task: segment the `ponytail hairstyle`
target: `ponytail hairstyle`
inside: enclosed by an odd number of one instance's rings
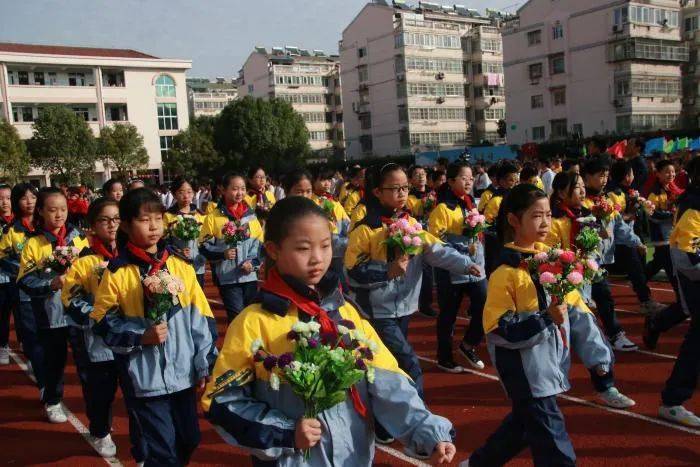
[[[305,169],[299,168],[292,171],[285,176],[282,181],[282,188],[288,197],[291,192],[293,187],[298,183],[305,179],[309,180],[312,186],[312,192],[313,190],[313,182],[312,175]]]
[[[513,241],[514,237],[514,232],[507,219],[508,215],[512,214],[520,218],[526,210],[539,200],[547,197],[544,191],[531,184],[519,184],[514,187],[504,198],[499,210],[496,224],[499,241],[503,244]]]
[[[555,176],[552,183],[552,193],[550,197],[550,204],[552,207],[557,206],[565,201],[565,197],[561,195],[562,191],[568,198],[573,192],[580,177],[580,175],[572,172],[564,172],[562,171]]]
[[[30,183],[21,183],[16,185],[12,188],[11,195],[11,201],[12,211],[15,217],[15,218],[19,219],[23,214],[19,204],[21,199],[28,193],[32,194],[36,197],[38,197],[38,193],[36,188]],[[35,213],[34,217],[36,217]]]
[[[35,209],[34,224],[36,229],[41,230],[43,227],[43,219],[39,213],[44,207],[47,199],[52,196],[61,196],[67,200],[66,196],[62,190],[58,188],[54,187],[44,187],[39,190],[36,203]]]
[[[117,236],[117,244],[119,248],[124,247],[129,239],[127,234],[123,229],[126,223],[130,223],[139,217],[142,211],[150,213],[164,213],[165,209],[159,196],[155,194],[152,190],[144,187],[128,191],[119,202],[119,212],[121,221],[119,230]]]
[[[112,206],[119,207],[119,203],[112,198],[104,197],[100,197],[92,202],[89,207],[86,217],[89,226],[94,227],[97,219],[100,214],[105,207]]]

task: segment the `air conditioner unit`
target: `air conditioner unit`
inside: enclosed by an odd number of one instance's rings
[[[622,32],[622,26],[618,25],[613,25],[612,28],[612,32],[614,33],[618,33]]]
[[[445,98],[443,97],[439,97],[436,99],[436,103],[441,104],[445,102]]]
[[[442,72],[440,72],[434,77],[438,80],[443,80],[445,78],[445,74]]]

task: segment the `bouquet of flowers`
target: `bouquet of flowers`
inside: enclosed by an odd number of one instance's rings
[[[436,195],[434,191],[430,191],[426,196],[423,201],[423,217],[427,218],[436,205],[437,201]]]
[[[581,255],[585,257],[589,257],[597,252],[601,241],[602,241],[599,232],[599,226],[595,217],[591,216],[576,219],[581,226],[578,234],[574,240],[574,242]]]
[[[167,271],[162,270],[152,275],[148,275],[144,278],[142,283],[145,296],[144,311],[144,316],[154,323],[161,323],[171,307],[179,303],[178,294],[184,292],[184,283],[178,278],[172,275]]]
[[[395,248],[399,250],[404,254],[411,256],[420,254],[424,243],[422,226],[418,223],[411,225],[407,219],[401,219],[392,223],[389,227],[389,236],[384,242],[388,248]]]
[[[351,320],[341,320],[337,326],[337,333],[322,333],[320,324],[312,320],[308,322],[297,321],[287,335],[287,338],[295,343],[293,351],[279,355],[273,355],[264,349],[262,340],[256,339],[251,346],[254,362],[261,364],[270,374],[269,384],[273,390],[278,391],[281,381],[286,382],[297,396],[303,400],[305,406],[304,417],[315,418],[324,411],[346,400],[350,390],[365,377],[370,384],[374,382],[374,369],[366,363],[372,360],[378,348],[377,343],[368,340]],[[307,461],[310,456],[310,451],[306,450],[304,454]]]
[[[621,207],[617,204],[611,203],[608,199],[604,197],[600,197],[596,202],[591,208],[593,215],[602,222],[608,224],[613,217],[615,213],[620,211]]]
[[[72,264],[78,257],[80,251],[77,247],[71,246],[60,246],[55,248],[53,252],[42,262],[42,268],[45,273],[55,273],[60,276],[65,273]]]
[[[524,262],[531,275],[537,277],[540,283],[557,304],[564,303],[565,297],[573,291],[582,288],[586,281],[587,266],[590,270],[593,265],[598,266],[592,259],[590,264],[584,265],[573,251],[554,248],[546,252],[540,252]]]
[[[465,214],[464,223],[463,235],[473,241],[476,240],[479,234],[486,231],[491,226],[486,221],[485,215],[480,214],[476,208],[475,208]]]
[[[639,192],[631,188],[628,192],[629,201],[632,206],[644,210],[647,215],[653,214],[655,207],[653,203],[647,199],[640,196]]]
[[[243,225],[238,221],[229,221],[223,226],[222,231],[223,239],[228,246],[235,248],[238,243],[247,240],[250,236],[249,228],[247,224]]]
[[[319,197],[319,206],[321,207],[328,218],[332,223],[336,223],[337,221],[335,214],[335,206],[333,201],[328,198],[324,197]]]
[[[169,234],[178,240],[187,241],[197,240],[199,238],[202,224],[192,215],[178,215],[174,221],[169,226]]]
[[[265,200],[256,204],[255,209],[255,213],[259,220],[263,221],[266,220],[273,205],[265,197]]]
[[[96,275],[98,279],[98,283],[101,282],[102,277],[110,262],[106,261],[101,261],[93,267],[93,271],[95,275]]]

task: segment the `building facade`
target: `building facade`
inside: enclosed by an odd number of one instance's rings
[[[21,138],[27,139],[33,136],[33,122],[43,107],[49,105],[64,105],[85,119],[96,136],[106,126],[129,122],[138,128],[149,156],[147,171],[141,175],[162,181],[162,161],[172,146],[172,138],[180,130],[187,128],[189,122],[185,81],[185,71],[191,68],[191,61],[159,58],[133,50],[0,43],[0,117],[10,121],[17,129]],[[29,175],[29,179],[41,185],[50,183],[50,176],[35,169]],[[96,167],[95,183],[99,184],[111,175],[99,162]]]
[[[343,32],[340,50],[344,102],[347,109],[345,122],[347,153],[350,158],[405,154],[467,146],[485,140],[494,143],[505,142],[498,132],[498,121],[505,118],[505,84],[502,65],[502,45],[499,28],[504,14],[488,11],[486,15],[457,5],[448,7],[426,2],[418,2],[417,6],[410,6],[400,0],[390,3],[379,1],[365,6]]]
[[[309,134],[309,143],[313,151],[326,155],[342,152],[344,145],[343,112],[339,63],[337,56],[326,55],[323,51],[302,49],[295,47],[273,47],[270,51],[263,47],[256,47],[247,59],[239,73],[239,95],[266,98],[276,98],[286,100],[304,118]]]
[[[190,116],[194,118],[202,116],[207,116],[212,117],[218,115],[226,105],[238,97],[238,85],[232,80],[228,82],[223,78],[218,78],[213,82],[206,78],[188,78],[186,81],[187,85],[188,101],[190,112]]]
[[[683,66],[683,123],[686,128],[697,128],[700,124],[700,69],[698,61],[698,49],[700,49],[700,1],[694,0],[687,0],[681,3],[683,4],[682,12],[683,36],[689,51],[689,62]]]
[[[681,75],[682,65],[688,61],[688,47],[682,40],[679,1],[665,0],[623,1],[591,0],[584,2],[573,0],[530,0],[518,10],[517,17],[507,22],[503,29],[505,79],[509,83],[506,92],[509,142],[515,144],[563,139],[575,136],[589,137],[598,134],[625,134],[678,128],[681,123],[682,94]]]

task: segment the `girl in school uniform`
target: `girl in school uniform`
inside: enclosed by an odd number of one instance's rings
[[[42,347],[43,353],[44,388],[42,399],[48,420],[52,423],[63,423],[68,420],[61,403],[63,396],[64,374],[67,356],[68,338],[68,327],[73,321],[66,315],[61,298],[61,290],[65,283],[66,272],[49,271],[42,265],[57,247],[74,247],[79,251],[89,245],[87,238],[78,230],[66,223],[68,214],[67,200],[62,191],[56,188],[44,188],[39,192],[36,204],[36,229],[38,234],[28,239],[21,252],[18,279],[19,286],[31,299],[31,304],[38,329],[38,344]],[[84,373],[79,371],[81,383],[86,379]]]
[[[120,230],[117,237],[118,253],[109,263],[99,284],[90,318],[95,321],[93,330],[112,350],[119,373],[127,407],[135,421],[130,430],[138,425],[145,466],[179,466],[187,464],[200,439],[199,422],[197,415],[197,388],[203,388],[216,356],[214,318],[191,264],[173,253],[162,240],[164,232],[163,207],[159,196],[144,187],[127,192],[119,203]],[[170,291],[176,295],[172,305],[158,320],[148,317],[152,299],[144,290],[143,280],[164,271],[180,281],[182,287]]]
[[[489,353],[512,405],[512,410],[499,427],[469,459],[469,467],[504,465],[528,446],[531,450],[535,466],[575,466],[576,458],[572,444],[565,427],[564,418],[557,404],[556,395],[569,390],[568,374],[570,363],[569,345],[570,315],[580,314],[594,327],[594,320],[579,293],[575,291],[567,295],[563,304],[554,303],[533,275],[520,266],[522,261],[548,248],[542,243],[548,234],[551,218],[549,203],[545,193],[532,185],[525,184],[514,187],[504,201],[499,216],[499,238],[505,243],[498,266],[489,279],[488,292],[484,313],[484,323]]]
[[[350,168],[349,175],[349,182],[342,187],[339,194],[339,202],[341,203],[347,214],[352,220],[352,214],[356,206],[365,198],[365,175],[366,169],[358,166]]]
[[[0,269],[0,365],[8,365],[10,360],[9,349],[10,321],[10,315],[16,305],[14,300],[16,284],[11,281],[10,275],[7,271]],[[11,197],[11,187],[6,184],[0,184],[0,239],[10,229],[14,220],[14,216],[12,212]]]
[[[207,417],[230,444],[240,447],[253,454],[253,466],[293,466],[305,463],[312,466],[339,465],[371,466],[374,455],[372,415],[405,445],[408,454],[434,458],[437,463],[450,463],[456,450],[452,442],[452,425],[448,420],[433,414],[427,409],[407,375],[400,368],[371,325],[361,317],[358,308],[342,294],[336,275],[328,271],[332,256],[332,235],[324,212],[310,200],[292,196],[278,202],[270,213],[265,232],[269,272],[256,302],[245,309],[230,326],[214,370],[215,379],[207,386],[202,402]],[[276,355],[293,350],[293,343],[286,336],[297,320],[307,321],[313,318],[333,332],[348,320],[378,346],[370,365],[375,373],[373,384],[363,380],[356,386],[356,395],[324,412],[314,419],[304,418],[304,404],[287,384],[281,384],[278,391],[269,385],[269,373],[254,361],[251,346],[256,339],[261,339],[263,347]],[[240,376],[236,385],[217,384],[216,380],[229,373]],[[303,460],[303,449],[310,449],[310,459]]]
[[[487,278],[495,268],[500,255],[501,244],[498,241],[496,232],[497,226],[497,219],[500,206],[504,198],[511,189],[518,183],[519,175],[519,168],[515,163],[508,161],[504,161],[498,165],[495,178],[498,188],[491,192],[491,195],[485,203],[483,209],[479,208],[479,211],[483,213],[491,227],[485,234],[485,256],[486,274]],[[479,204],[481,205],[484,199],[483,194]]]
[[[261,245],[263,238],[263,232],[254,210],[245,200],[246,188],[244,177],[236,174],[228,174],[222,180],[222,200],[220,205],[210,214],[205,217],[201,234],[203,241],[200,251],[211,263],[217,279],[217,284],[227,315],[229,322],[252,301],[257,292],[258,270],[260,265]],[[227,244],[221,230],[230,221],[238,226],[247,229],[248,237],[234,245]]]
[[[194,196],[194,192],[192,184],[187,179],[176,179],[171,186],[171,189],[174,199],[173,205],[165,211],[164,218],[166,228],[171,227],[176,220],[178,216],[183,215],[193,216],[198,223],[203,223],[204,215],[198,210],[193,202]],[[199,239],[186,241],[170,236],[166,240],[182,253],[187,258],[192,261],[200,286],[204,287],[204,279],[206,259],[199,251]]]
[[[263,168],[259,166],[250,169],[248,173],[248,193],[245,199],[249,206],[256,211],[256,215],[264,219],[271,208],[275,204],[276,200],[272,191],[267,190],[267,179],[266,174]]]

